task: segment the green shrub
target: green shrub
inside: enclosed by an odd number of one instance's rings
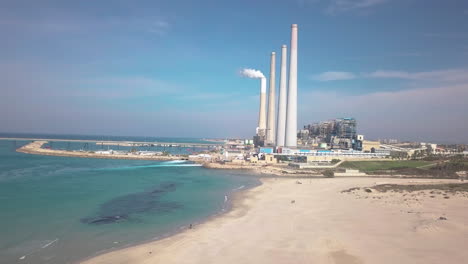
[[[323,173],[323,175],[327,178],[333,178],[334,176],[334,171],[332,170],[325,170]]]

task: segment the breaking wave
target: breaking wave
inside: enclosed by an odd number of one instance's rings
[[[158,164],[147,165],[133,166],[117,167],[105,168],[97,169],[100,170],[125,170],[138,169],[149,168],[168,167],[198,167],[202,166],[201,164],[191,163],[185,163],[185,161],[181,161],[183,162],[179,162],[173,163],[165,162]]]

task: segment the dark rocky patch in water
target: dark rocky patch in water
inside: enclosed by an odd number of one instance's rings
[[[87,224],[109,224],[129,220],[131,216],[135,214],[148,212],[159,213],[166,213],[182,207],[181,203],[162,201],[159,199],[166,193],[175,191],[177,185],[174,183],[161,183],[158,187],[145,192],[129,194],[115,198],[105,203],[100,206],[96,216],[83,218],[80,221]]]
[[[114,216],[107,216],[91,218],[85,218],[81,219],[82,222],[90,224],[105,224],[117,222],[123,220],[127,219],[129,218],[125,215],[119,216],[120,215],[116,215]]]

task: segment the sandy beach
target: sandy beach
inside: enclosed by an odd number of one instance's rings
[[[199,161],[206,168],[212,169],[231,170],[247,170],[257,175],[268,176],[273,176],[271,175],[286,177],[323,177],[323,173],[311,170],[305,170],[297,169],[289,167],[287,163],[269,164],[255,164],[247,163],[243,164],[229,163],[225,163],[223,164],[215,162],[211,162]],[[192,160],[196,162],[198,160]]]
[[[380,192],[369,187],[383,183],[414,184],[460,183],[455,180],[428,180],[357,178],[305,179],[298,180],[285,178],[276,179],[262,179],[262,186],[237,194],[231,211],[171,237],[107,253],[82,262],[87,264],[110,263],[301,263],[412,263],[465,263],[468,253],[465,249],[468,241],[468,227],[465,222],[468,217],[468,194],[460,192],[429,191],[403,192]],[[361,188],[343,192],[355,187]]]

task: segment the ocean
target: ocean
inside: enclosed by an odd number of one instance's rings
[[[0,140],[0,263],[73,263],[81,259],[106,251],[164,237],[201,222],[212,216],[227,210],[232,192],[259,185],[258,179],[242,172],[206,169],[187,161],[166,161],[162,162],[131,160],[114,160],[43,156],[18,153],[14,150],[30,141],[20,141]],[[172,143],[176,139],[165,140]],[[111,137],[105,140],[117,140]]]

